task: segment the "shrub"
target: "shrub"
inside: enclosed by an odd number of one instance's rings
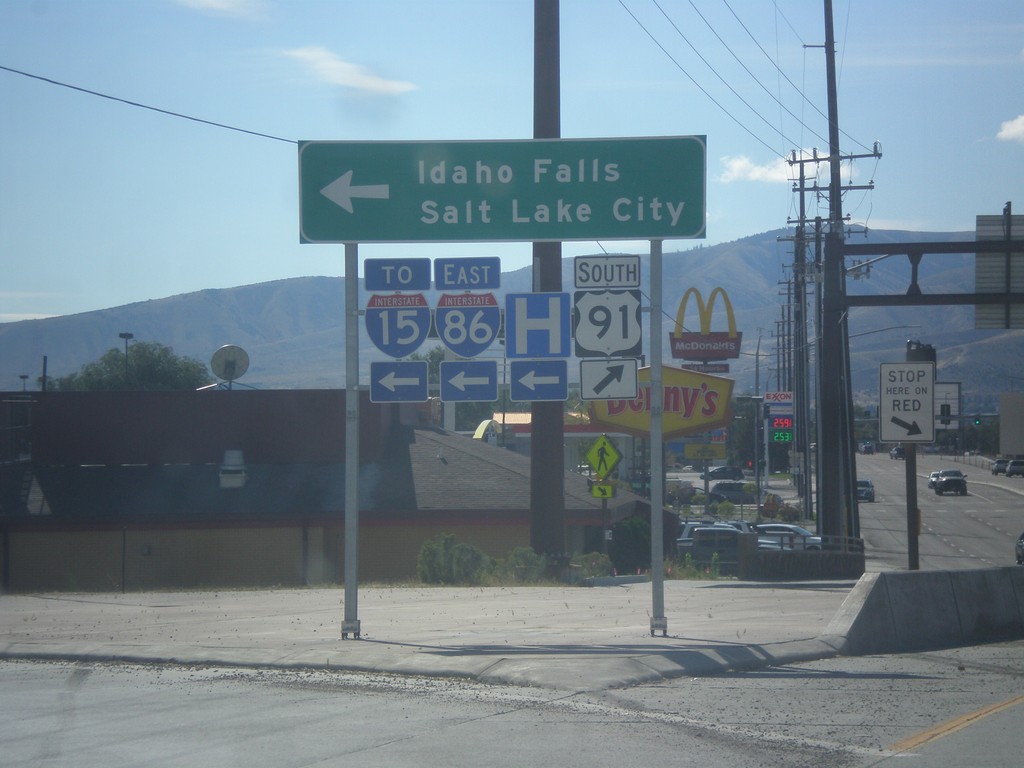
[[[541,581],[544,577],[547,566],[547,559],[542,555],[537,554],[529,547],[513,548],[506,558],[495,561],[493,565],[492,576],[496,581],[507,581],[529,583]]]
[[[612,561],[606,554],[597,552],[591,552],[592,553],[578,554],[573,556],[571,560],[571,566],[579,569],[579,577],[585,579],[612,575]]]
[[[423,583],[439,584],[478,583],[490,566],[490,559],[479,549],[471,545],[457,542],[453,534],[441,534],[437,537],[423,544],[417,557],[417,575]]]

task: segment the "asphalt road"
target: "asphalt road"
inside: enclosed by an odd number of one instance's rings
[[[587,693],[382,674],[179,666],[13,661],[0,663],[0,762],[1,766],[239,766],[280,768],[345,765],[421,768],[425,766],[563,766],[567,768],[645,765],[700,766],[704,768],[855,768],[908,766],[994,768],[1017,764],[1024,739],[1024,701],[1019,684],[1024,673],[1024,642],[929,653],[879,657],[841,658]]]

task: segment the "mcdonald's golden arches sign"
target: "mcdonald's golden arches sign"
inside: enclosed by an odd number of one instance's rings
[[[737,331],[735,317],[730,299],[724,289],[717,287],[712,290],[706,303],[697,288],[690,287],[684,294],[679,305],[674,332],[670,332],[670,345],[672,357],[676,359],[707,361],[734,359],[739,357],[742,337],[742,333]],[[712,331],[711,327],[713,311],[719,297],[724,305],[727,323],[727,331]],[[699,332],[685,331],[685,318],[688,302],[691,296],[695,299],[699,324]]]

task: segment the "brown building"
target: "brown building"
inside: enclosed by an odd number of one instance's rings
[[[340,583],[343,574],[345,483],[345,392],[338,390],[234,390],[190,392],[77,392],[7,393],[0,411],[0,570],[4,590],[126,590]],[[423,542],[446,532],[499,558],[513,548],[529,546],[529,457],[436,428],[422,407],[370,404],[364,393],[360,408],[360,510],[359,569],[361,581],[394,581],[415,578],[416,557]],[[605,513],[581,475],[570,473],[565,478],[566,540],[570,553],[601,549]],[[609,518],[613,521],[647,509],[638,497],[626,493],[612,503]]]

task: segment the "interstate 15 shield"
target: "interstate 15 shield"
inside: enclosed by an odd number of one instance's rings
[[[431,319],[430,308],[423,294],[419,293],[386,295],[376,294],[370,296],[364,315],[367,333],[370,339],[381,352],[393,358],[403,358],[417,351],[429,334]]]

